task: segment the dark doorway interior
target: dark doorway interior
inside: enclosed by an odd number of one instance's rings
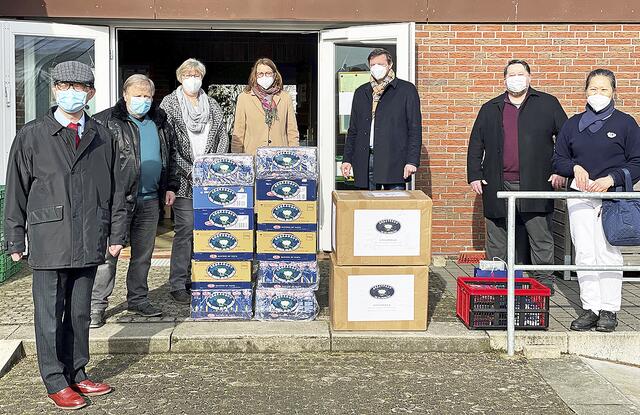
[[[130,74],[141,73],[147,74],[156,84],[156,93],[155,98],[158,102],[178,86],[175,70],[186,58],[195,58],[206,64],[207,72],[203,82],[203,89],[208,92],[210,85],[245,85],[253,64],[259,57],[268,57],[275,62],[284,79],[285,85],[295,86],[297,120],[300,133],[301,145],[316,146],[317,126],[317,78],[318,34],[312,34],[196,31],[118,30],[119,86]],[[235,108],[235,102],[231,107]]]

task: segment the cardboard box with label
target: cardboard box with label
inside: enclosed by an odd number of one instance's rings
[[[191,278],[192,282],[218,283],[233,282],[250,282],[252,275],[252,261],[192,261],[192,274]]]
[[[253,239],[254,232],[251,230],[217,230],[215,231],[194,231],[194,252],[193,259],[201,261],[214,260],[249,260],[253,259]]]
[[[225,208],[220,209],[194,209],[194,230],[250,230],[254,229],[254,209]]]
[[[256,231],[257,245],[256,255],[258,260],[278,260],[311,261],[316,260],[317,246],[317,236],[316,232],[284,232]]]
[[[329,288],[329,308],[331,316],[332,330],[378,330],[423,331],[427,329],[428,284],[428,266],[336,266],[336,256],[331,254],[332,265]]]
[[[193,186],[193,205],[194,209],[225,208],[253,208],[254,204],[254,193],[253,186]]]
[[[334,191],[332,198],[332,248],[336,255],[337,265],[429,265],[431,254],[431,223],[432,201],[421,191]]]
[[[256,203],[257,223],[258,221],[257,229],[267,231],[300,231],[317,232],[317,201],[266,201],[258,200]]]

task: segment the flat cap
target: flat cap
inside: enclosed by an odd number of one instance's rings
[[[94,76],[90,67],[83,63],[76,61],[68,61],[57,64],[51,71],[51,77],[54,82],[74,82],[81,83],[93,86],[94,84]]]

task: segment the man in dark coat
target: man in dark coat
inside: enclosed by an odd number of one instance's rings
[[[422,122],[419,97],[416,87],[409,82],[396,78],[392,68],[393,64],[391,54],[384,49],[374,49],[369,55],[368,60],[371,71],[371,81],[357,88],[354,94],[349,127],[346,139],[341,169],[343,176],[347,178],[353,175],[356,187],[371,189],[406,189],[405,184],[419,167],[422,141]]]
[[[555,139],[567,117],[556,97],[530,88],[530,68],[526,61],[510,60],[504,70],[506,92],[489,101],[482,106],[473,127],[468,148],[467,165],[468,180],[474,192],[482,196],[487,232],[486,250],[489,259],[496,257],[506,261],[506,202],[497,198],[497,191],[550,191],[564,186],[565,178],[552,174],[552,161]],[[517,202],[517,221],[521,226],[519,234],[528,234],[532,264],[554,264],[554,242],[551,228],[554,200],[532,199],[522,199]],[[553,281],[546,272],[533,273],[546,285],[553,289]],[[515,259],[519,262],[526,260],[520,248],[520,256]]]
[[[91,382],[84,371],[89,359],[89,321],[91,293],[97,266],[103,263],[109,237],[109,252],[114,256],[118,255],[126,241],[126,211],[121,184],[117,176],[120,170],[117,143],[107,129],[96,122],[84,112],[85,105],[95,94],[93,73],[89,66],[70,60],[56,65],[51,74],[57,104],[44,115],[26,124],[18,133],[12,145],[7,172],[5,216],[4,220],[6,249],[14,261],[20,260],[25,249],[25,231],[29,244],[29,263],[33,269],[34,322],[39,369],[50,399],[60,408],[76,409],[87,405],[82,395],[90,396],[106,394],[111,391],[109,385]]]
[[[162,316],[162,310],[150,303],[148,296],[148,275],[154,248],[160,209],[173,204],[179,184],[176,172],[176,153],[174,129],[168,124],[166,113],[153,102],[155,87],[152,80],[141,74],[134,74],[123,83],[123,97],[114,106],[93,117],[110,130],[119,144],[122,174],[129,224],[128,234],[131,246],[131,253],[126,280],[127,290],[127,305],[129,311],[147,317]],[[101,327],[105,322],[105,311],[108,305],[108,299],[113,290],[116,276],[117,258],[107,253],[105,263],[98,268],[94,284],[91,311],[91,328]]]

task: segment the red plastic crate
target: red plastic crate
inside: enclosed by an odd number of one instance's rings
[[[469,329],[507,329],[507,278],[457,277],[457,297],[456,314]],[[515,329],[548,329],[549,323],[549,311],[550,289],[546,287],[534,279],[530,278],[518,278],[515,282]]]

